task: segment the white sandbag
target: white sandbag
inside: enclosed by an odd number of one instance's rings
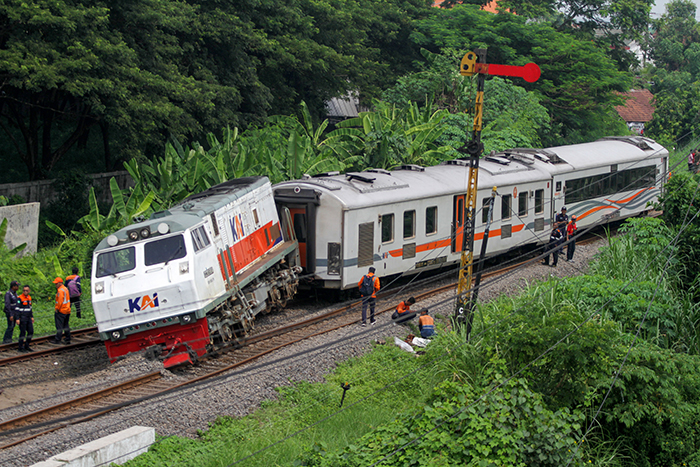
[[[416,346],[424,348],[425,347],[432,341],[429,339],[422,338],[418,337],[414,337],[412,341],[412,344]]]
[[[411,353],[415,353],[411,345],[405,342],[400,339],[395,337],[394,339],[395,345],[404,350]]]

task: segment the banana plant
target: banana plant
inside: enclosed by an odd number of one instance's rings
[[[126,201],[122,192],[117,183],[115,177],[110,180],[110,188],[113,200],[113,203],[107,216],[102,215],[99,211],[99,206],[96,199],[94,187],[91,187],[89,195],[90,212],[78,221],[86,231],[107,233],[116,230],[121,226],[127,225],[133,222],[135,217],[141,216],[149,210],[155,198],[155,193],[151,190],[144,196],[141,186],[137,185],[131,193]]]

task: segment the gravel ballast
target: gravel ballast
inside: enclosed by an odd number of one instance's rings
[[[288,385],[298,381],[320,382],[341,361],[361,355],[371,349],[372,342],[405,337],[406,329],[391,322],[390,313],[379,314],[375,326],[359,327],[360,308],[357,308],[358,325],[350,326],[289,346],[248,365],[245,370],[240,370],[200,385],[115,411],[97,419],[62,429],[0,452],[0,466],[24,466],[39,462],[64,451],[135,425],[154,427],[159,435],[197,436],[197,430],[205,430],[220,415],[243,416],[257,409],[263,400],[277,398],[276,387]],[[64,358],[60,365],[72,377],[70,367],[83,368],[94,358],[94,372],[79,371],[80,375],[73,378],[77,384],[49,397],[52,404],[74,397],[81,388],[93,388],[163,367],[160,362],[145,361],[141,356],[130,357],[114,365],[103,365],[107,355],[103,348],[89,350],[87,354],[72,353],[38,360],[29,365],[10,365],[0,372],[1,381],[12,381],[14,370],[17,378],[27,377],[27,373],[36,371],[45,378],[56,379],[61,377],[54,363]],[[503,294],[514,295],[523,287],[550,276],[563,277],[583,274],[589,262],[605,241],[599,240],[585,245],[577,245],[575,263],[567,263],[562,254],[557,268],[547,267],[538,262],[515,270],[504,279],[488,279],[483,281],[479,299],[485,302]],[[269,315],[261,318],[256,328],[262,330],[278,326],[284,321],[293,321],[309,315],[309,306],[292,305],[283,315]],[[429,307],[432,315],[450,316],[454,301],[454,291],[417,302],[416,308]],[[28,405],[39,407],[48,402],[39,400],[0,411],[0,419],[7,420],[27,410]],[[377,310],[393,306],[405,298],[402,291],[400,296],[378,300]],[[182,378],[166,370],[161,371],[167,378]],[[312,313],[319,313],[335,307],[316,307]],[[22,391],[21,383],[15,388],[4,389]],[[438,321],[438,330],[445,325]],[[73,357],[75,362],[65,361]]]

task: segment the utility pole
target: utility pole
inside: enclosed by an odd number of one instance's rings
[[[471,141],[458,151],[468,154],[469,167],[466,198],[464,213],[464,230],[454,319],[457,326],[466,325],[466,339],[469,340],[481,277],[482,264],[486,251],[492,212],[495,196],[495,186],[492,192],[492,198],[489,204],[489,217],[482,244],[480,259],[475,278],[472,277],[473,267],[473,253],[475,229],[475,219],[478,183],[478,175],[479,161],[483,148],[481,141],[485,75],[491,75],[521,77],[528,82],[536,82],[540,75],[540,69],[535,63],[529,63],[522,67],[518,66],[486,64],[486,49],[476,49],[476,51],[465,54],[461,61],[460,68],[460,75],[469,76],[477,75],[477,93],[475,103],[475,114]]]

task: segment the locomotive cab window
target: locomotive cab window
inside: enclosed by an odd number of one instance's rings
[[[404,216],[403,239],[415,238],[415,225],[416,213],[414,209],[410,211],[405,211]]]
[[[502,202],[501,219],[510,219],[512,215],[512,195],[502,195]]]
[[[135,269],[135,249],[132,245],[132,247],[122,249],[99,254],[97,258],[96,271],[96,276],[98,278],[116,274]]]
[[[528,206],[528,201],[529,191],[522,191],[518,196],[518,216],[523,217],[527,216]]]
[[[197,252],[201,250],[210,244],[206,231],[203,225],[191,231],[192,240],[195,252]]]
[[[435,206],[426,208],[426,224],[425,235],[429,235],[437,233],[437,208],[438,207]]]
[[[535,191],[535,214],[542,214],[544,211],[544,189],[540,189]]]
[[[145,265],[149,266],[162,263],[166,263],[173,260],[182,258],[186,256],[186,250],[183,236],[181,235],[174,236],[160,239],[149,242],[144,245]]]
[[[387,214],[381,216],[381,229],[382,243],[391,243],[394,239],[394,214]]]

